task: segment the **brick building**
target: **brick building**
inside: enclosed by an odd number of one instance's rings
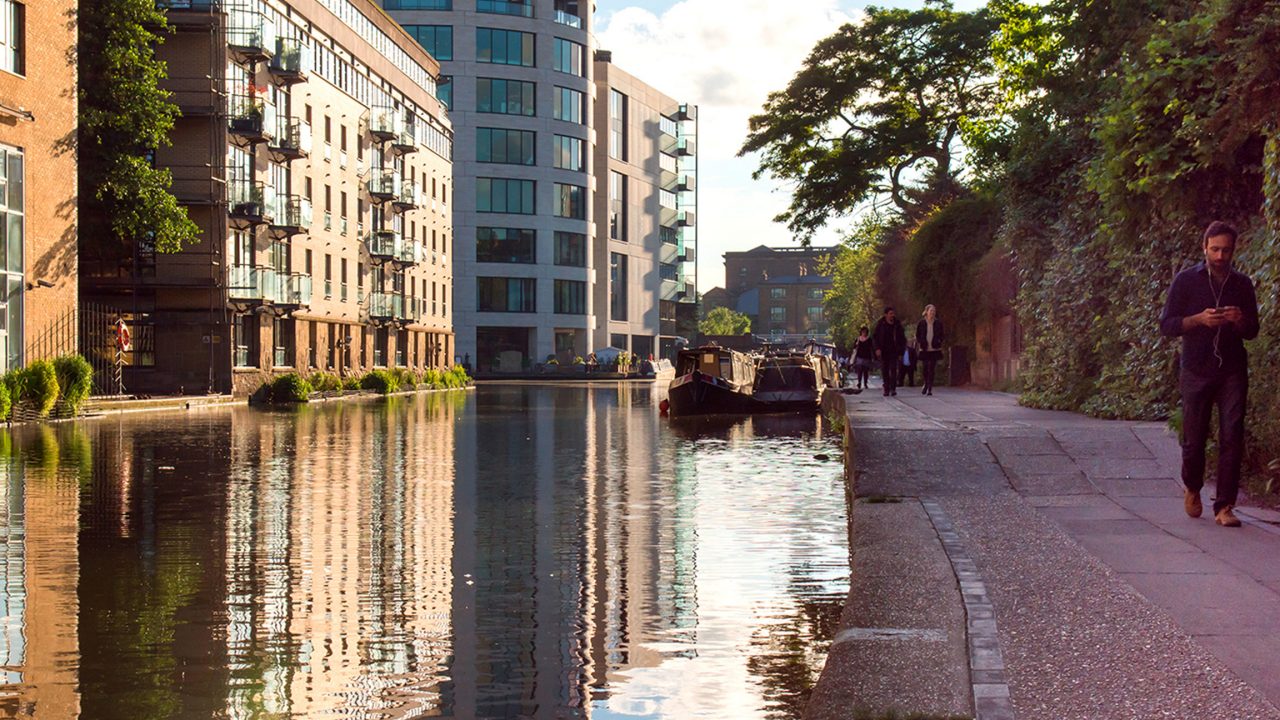
[[[0,1],[0,215],[0,237],[4,240],[3,283],[0,305],[0,372],[24,365],[27,361],[76,352],[77,256],[77,171],[74,144],[77,125],[76,66],[68,61],[77,43],[73,0],[43,0],[39,2]]]
[[[828,336],[829,324],[823,306],[824,295],[832,286],[832,277],[824,274],[827,261],[835,255],[836,247],[820,247],[770,248],[762,245],[747,251],[725,253],[726,288],[708,291],[707,296],[714,299],[714,304],[728,307],[751,317],[753,334],[795,338]]]
[[[198,242],[176,254],[160,254],[140,244],[122,262],[85,262],[82,293],[132,322],[134,343],[124,385],[133,392],[211,391],[245,393],[278,371],[320,369],[351,375],[377,366],[444,367],[452,363],[452,230],[449,211],[452,188],[452,132],[435,92],[440,66],[405,31],[368,0],[167,0],[169,20],[175,31],[157,50],[170,71],[166,84],[183,113],[172,134],[173,145],[157,152],[157,164],[173,171],[173,191],[202,231]]]

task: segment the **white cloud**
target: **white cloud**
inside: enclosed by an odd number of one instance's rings
[[[754,158],[734,158],[746,135],[748,118],[761,110],[769,92],[785,88],[815,43],[856,17],[840,8],[836,0],[792,0],[782,3],[772,0],[682,0],[659,14],[640,7],[629,7],[598,17],[597,34],[600,48],[611,50],[615,64],[672,97],[699,105],[699,287],[704,291],[723,282],[722,252],[750,248],[760,244],[783,245],[792,242],[788,230],[770,220],[789,203],[786,192],[773,192],[770,183],[751,181],[750,174],[756,163]],[[819,240],[830,243],[833,234]]]

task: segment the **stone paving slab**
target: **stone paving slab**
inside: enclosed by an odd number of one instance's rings
[[[1280,615],[1280,598],[1259,582],[1233,572],[1219,574],[1126,573],[1122,576],[1141,593],[1167,612],[1194,636],[1207,635],[1254,635],[1271,637],[1273,648],[1280,648],[1280,628],[1276,625]],[[1273,663],[1276,655],[1271,656]]]
[[[1097,488],[1085,478],[1082,473],[1039,475],[1011,476],[1010,481],[1014,488],[1024,495],[1039,496],[1062,495],[1088,495],[1097,493]]]

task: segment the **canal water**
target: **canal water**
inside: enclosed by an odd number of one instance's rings
[[[848,555],[839,443],[818,418],[776,417],[684,426],[660,418],[651,386],[496,386],[471,391],[312,406],[289,412],[239,408],[129,416],[0,432],[0,717],[68,718],[788,718],[799,717],[821,667],[848,585]]]

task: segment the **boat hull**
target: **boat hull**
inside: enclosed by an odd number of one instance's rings
[[[668,391],[671,413],[674,417],[702,415],[735,414],[746,414],[755,411],[756,403],[749,393],[749,389],[736,388],[719,378],[698,373],[674,379]]]

